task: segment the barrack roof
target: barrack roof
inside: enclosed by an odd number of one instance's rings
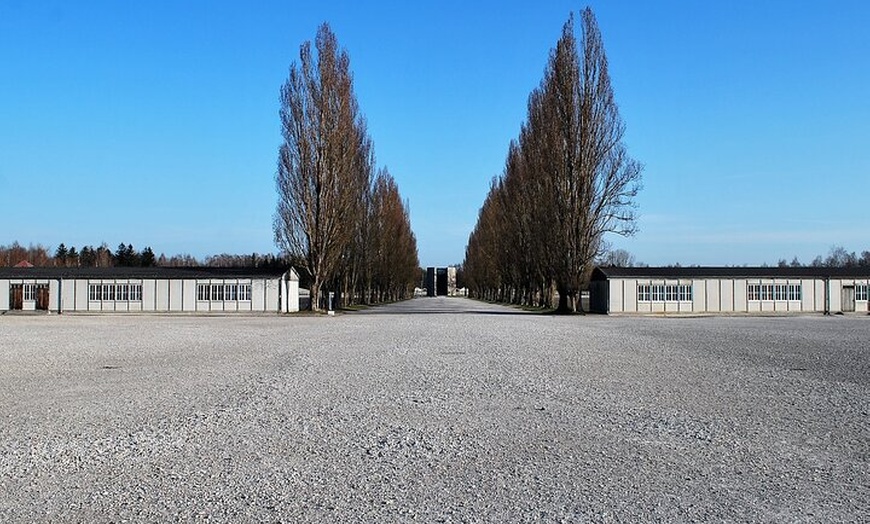
[[[71,279],[161,279],[252,278],[279,278],[289,272],[289,279],[298,279],[297,273],[292,269],[235,268],[206,267],[201,267],[0,267],[0,278]]]
[[[620,277],[633,278],[870,278],[870,267],[596,267],[593,271],[591,279],[597,281]]]

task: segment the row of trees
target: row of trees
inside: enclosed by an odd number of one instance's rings
[[[272,254],[263,254],[253,253],[249,255],[220,254],[208,256],[201,260],[189,254],[180,254],[168,256],[162,253],[156,257],[152,249],[146,246],[140,253],[130,244],[121,243],[114,252],[104,243],[97,247],[86,245],[79,250],[74,246],[67,247],[63,242],[52,252],[41,244],[23,246],[16,241],[9,245],[0,245],[0,266],[10,267],[25,261],[35,266],[46,267],[194,267],[202,266],[227,267],[286,268],[294,262]]]
[[[859,256],[855,251],[849,252],[845,247],[836,245],[830,248],[827,256],[818,255],[807,264],[803,263],[795,256],[790,262],[783,258],[778,260],[776,267],[813,267],[817,268],[834,267],[861,267],[870,268],[870,250],[863,250]],[[615,249],[607,251],[596,263],[597,265],[615,267],[648,267],[646,263],[638,262],[631,253],[623,249]],[[669,264],[669,267],[680,267],[681,263]],[[769,264],[765,263],[761,267],[769,267]]]
[[[849,252],[844,246],[833,246],[830,250],[827,256],[818,255],[806,266],[813,267],[866,267],[870,268],[870,250],[865,250],[861,252],[860,257],[855,251]],[[790,263],[784,259],[780,259],[777,264],[780,267],[800,267],[805,266],[795,256]]]
[[[522,125],[518,138],[510,143],[503,173],[494,179],[468,242],[464,264],[465,282],[473,297],[553,307],[554,296],[558,296],[558,311],[576,311],[580,291],[587,284],[595,260],[606,251],[604,236],[608,232],[631,236],[637,229],[633,201],[640,187],[642,166],[628,155],[622,141],[625,128],[614,99],[603,42],[593,13],[588,7],[581,15],[582,26],[579,52],[574,32],[573,14],[564,26],[561,37],[552,51],[541,84],[529,95],[527,121]]]
[[[78,250],[74,246],[68,247],[62,242],[52,254],[43,244],[31,245],[25,248],[17,242],[13,242],[10,246],[0,246],[0,265],[13,266],[21,262],[26,262],[35,266],[74,267],[155,266],[158,261],[150,247],[146,247],[142,252],[136,251],[131,244],[120,244],[114,253],[105,243],[97,247],[87,245]]]
[[[31,244],[26,248],[16,241],[9,245],[0,245],[0,267],[11,267],[21,262],[27,262],[35,266],[50,266],[55,265],[53,258],[48,248],[39,243],[35,245]]]
[[[276,186],[279,198],[274,219],[275,243],[286,255],[297,260],[310,277],[311,308],[321,308],[321,290],[328,289],[340,295],[343,304],[403,299],[412,293],[419,265],[415,238],[411,229],[407,204],[402,201],[396,183],[386,169],[376,170],[373,144],[355,98],[348,54],[340,46],[327,23],[318,29],[313,53],[310,41],[300,47],[300,62],[291,64],[289,75],[281,90],[280,116],[283,140],[279,152]]]

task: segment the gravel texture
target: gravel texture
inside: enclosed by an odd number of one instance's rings
[[[246,521],[295,522],[747,522],[853,522],[870,520],[870,316],[668,318],[587,316],[553,317],[461,299],[424,299],[338,316],[0,316],[0,522]]]

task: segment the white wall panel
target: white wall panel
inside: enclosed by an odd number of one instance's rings
[[[700,281],[704,283],[703,287],[705,291],[705,305],[704,310],[710,312],[721,312],[722,308],[720,291],[721,287],[721,281],[717,279],[715,281],[713,279]]]
[[[624,312],[628,311],[625,305],[624,299],[625,287],[632,287],[632,284],[636,282],[635,280],[623,279],[615,279],[611,281],[609,293],[610,310],[614,312]]]
[[[11,284],[9,279],[0,280],[0,310],[4,311],[9,310],[10,306],[9,302],[10,296],[10,290]]]
[[[161,279],[159,280],[155,280],[155,311],[170,311],[170,280]]]

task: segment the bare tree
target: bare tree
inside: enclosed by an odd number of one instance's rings
[[[615,102],[602,40],[592,11],[588,8],[582,12],[582,35],[580,52],[574,34],[573,15],[564,25],[561,37],[551,54],[542,84],[529,100],[529,132],[525,135],[528,161],[539,181],[531,190],[538,190],[537,199],[543,220],[540,238],[546,241],[540,255],[546,257],[546,274],[553,282],[559,295],[558,310],[574,311],[579,292],[588,281],[594,262],[605,250],[604,234],[632,235],[636,229],[633,199],[638,192],[642,166],[628,156],[622,141],[625,129]]]
[[[369,255],[369,286],[370,300],[376,302],[400,300],[410,295],[416,282],[419,263],[415,237],[411,229],[407,204],[402,201],[397,184],[386,168],[380,170],[375,178],[368,221],[369,225],[369,240],[366,251]]]
[[[16,241],[8,246],[0,246],[0,266],[13,266],[22,262],[26,262],[36,266],[49,266],[53,264],[53,259],[49,253],[49,250],[41,244],[35,245],[31,244],[26,248]]]
[[[319,309],[319,297],[322,284],[332,278],[358,223],[360,194],[367,190],[365,171],[370,163],[371,146],[353,91],[348,55],[339,45],[328,25],[324,24],[319,28],[315,42],[316,56],[312,54],[310,41],[300,47],[300,63],[291,65],[289,77],[281,90],[281,118],[283,141],[280,147],[276,183],[279,199],[274,220],[275,243],[287,254],[299,256],[311,277],[312,309]]]
[[[840,245],[836,246],[831,246],[828,257],[824,260],[824,265],[828,267],[854,267],[859,265],[858,263],[859,259],[854,252],[849,253],[843,246]]]
[[[616,267],[634,267],[637,263],[635,257],[628,251],[624,249],[616,249],[612,250],[608,250],[599,261],[600,265]]]
[[[522,127],[518,143],[512,143],[503,176],[494,181],[469,240],[465,261],[466,278],[475,293],[485,298],[529,302],[537,295],[549,304],[554,287],[559,296],[558,310],[574,311],[580,291],[588,282],[594,263],[606,250],[605,234],[633,235],[637,229],[633,200],[640,187],[642,166],[628,155],[622,141],[625,130],[613,95],[603,43],[592,11],[588,8],[582,12],[582,39],[579,53],[574,32],[573,15],[564,25],[561,37],[552,51],[541,84],[529,97],[527,122]]]
[[[577,237],[576,258],[571,266],[570,291],[575,292],[588,283],[595,259],[600,255],[604,246],[604,234],[611,233],[626,236],[632,235],[637,231],[633,200],[640,188],[642,165],[629,156],[622,141],[626,130],[613,94],[603,42],[593,13],[589,7],[582,12],[582,55],[580,59],[580,89],[577,95],[579,106],[578,122],[579,132],[578,156],[576,160],[577,202],[579,209],[568,233],[569,238]]]

